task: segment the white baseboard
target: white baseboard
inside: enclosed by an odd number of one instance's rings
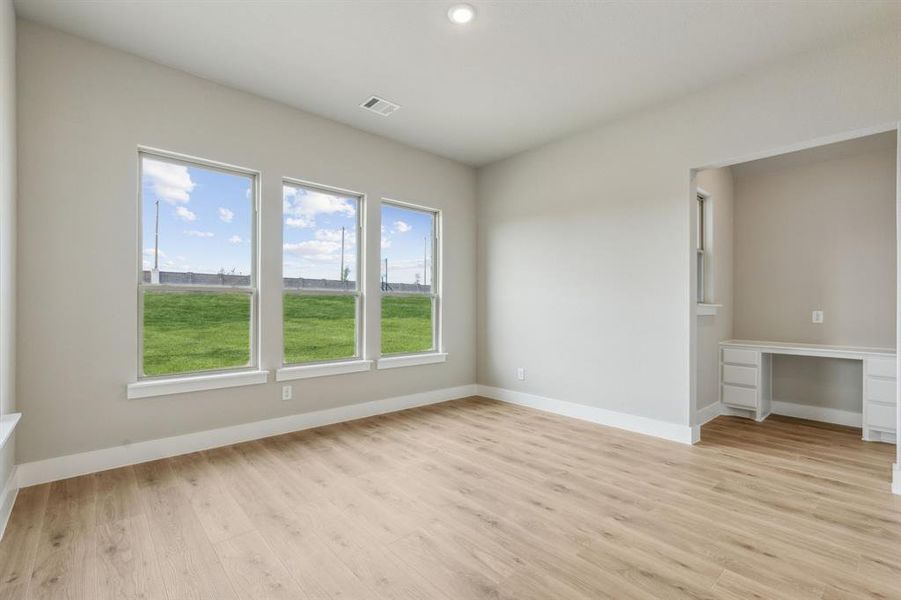
[[[14,465],[12,471],[0,491],[0,540],[2,540],[7,525],[17,496],[19,485],[18,487],[17,467]]]
[[[696,439],[692,427],[595,407],[490,386],[478,385],[478,395],[488,398],[519,405],[578,419],[691,445]]]
[[[718,401],[700,409],[696,413],[697,426],[701,426],[723,414],[723,405]]]
[[[471,384],[339,407],[333,409],[304,413],[165,438],[20,464],[18,468],[18,486],[25,487],[91,473],[272,436],[447,401],[476,395],[476,384]]]
[[[862,424],[862,413],[856,412],[789,402],[773,400],[771,404],[771,413],[786,416],[860,428]]]

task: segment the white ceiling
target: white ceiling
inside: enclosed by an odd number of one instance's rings
[[[250,1],[16,0],[18,15],[238,88],[473,165],[488,163],[635,109],[678,96],[795,53],[831,46],[877,31],[901,26],[901,1],[638,1],[471,1],[478,9],[477,19],[468,26],[453,26],[446,17],[447,8],[456,1]],[[358,105],[373,93],[400,104],[403,108],[387,119],[360,109]]]

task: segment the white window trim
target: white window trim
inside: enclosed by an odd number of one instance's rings
[[[276,382],[295,380],[371,371],[373,360],[355,359],[341,361],[335,361],[280,367],[276,372]]]
[[[0,416],[0,449],[4,448],[7,442],[11,437],[22,415],[21,413],[8,413]]]
[[[381,316],[381,299],[387,296],[428,296],[432,298],[433,314],[433,345],[430,350],[417,353],[402,353],[382,354],[379,348],[379,357],[376,362],[377,369],[382,369],[445,362],[447,354],[444,349],[443,336],[444,315],[443,304],[443,210],[383,197],[381,203],[405,209],[433,214],[434,222],[432,240],[432,291],[428,293],[406,292],[387,292],[382,289],[381,276],[379,280],[379,312]],[[381,265],[382,257],[380,253],[379,261]]]
[[[356,262],[357,268],[356,289],[352,291],[340,290],[299,290],[284,288],[284,256],[282,256],[281,282],[283,303],[285,294],[310,295],[348,295],[356,298],[355,356],[319,362],[295,363],[285,363],[284,322],[284,306],[281,313],[282,342],[281,346],[282,366],[276,370],[276,381],[283,381],[358,372],[370,370],[372,361],[366,358],[366,297],[364,292],[366,277],[365,253],[366,241],[366,197],[365,193],[283,176],[282,186],[301,187],[310,190],[357,199],[356,250]],[[282,232],[284,232],[284,213],[282,213]]]
[[[145,146],[138,146],[137,211],[137,303],[138,309],[137,330],[137,382],[128,384],[127,395],[128,399],[192,391],[196,391],[266,382],[269,373],[260,370],[259,330],[261,325],[259,305],[259,287],[260,253],[258,247],[260,236],[260,219],[261,175],[259,171],[229,164]],[[251,178],[254,197],[251,207],[251,270],[249,287],[171,285],[145,284],[143,280],[143,156],[156,157],[160,160],[244,176]],[[159,376],[146,376],[143,370],[143,297],[146,290],[173,291],[208,291],[218,293],[244,293],[249,295],[251,304],[249,364],[227,369],[190,372]],[[141,390],[166,390],[171,389],[176,390],[150,393]],[[249,373],[258,375],[253,381],[246,377]],[[260,372],[266,376],[262,381],[258,381]]]
[[[719,310],[724,305],[720,304],[698,303],[697,306],[697,316],[713,316],[717,315]]]
[[[201,391],[268,383],[269,371],[255,369],[236,372],[218,372],[211,374],[206,374],[150,379],[146,379],[127,385],[127,399],[135,399]]]
[[[715,210],[713,196],[701,188],[696,188],[696,195],[703,198],[704,212],[703,216],[704,230],[703,249],[704,257],[703,262],[704,272],[697,272],[699,286],[703,286],[703,293],[702,298],[696,298],[698,316],[709,315],[716,315],[722,305],[716,303],[714,294],[715,284],[714,268],[715,258],[714,224]],[[701,215],[697,214],[695,219],[700,219]]]
[[[377,360],[377,369],[380,370],[405,367],[433,364],[446,362],[447,357],[447,353],[443,352],[428,352],[430,353],[394,355],[387,355]]]

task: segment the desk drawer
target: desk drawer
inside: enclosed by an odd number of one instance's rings
[[[725,384],[722,387],[722,402],[727,405],[747,409],[753,410],[757,408],[758,400],[758,390],[754,388],[739,387]]]
[[[867,407],[867,426],[874,427],[885,430],[895,431],[896,427],[896,407],[893,405],[886,405],[873,403],[869,403]]]
[[[752,367],[738,366],[725,364],[722,368],[723,369],[722,376],[723,383],[744,385],[749,386],[757,386],[757,375],[758,371],[756,367]]]
[[[722,348],[722,359],[724,363],[728,363],[755,366],[759,366],[760,362],[760,352],[752,350],[737,349],[731,348]]]
[[[894,359],[881,359],[871,358],[866,360],[866,371],[869,376],[874,376],[896,378],[896,364]]]
[[[869,376],[866,381],[866,400],[886,403],[894,405],[896,401],[896,381],[885,379],[876,379]]]

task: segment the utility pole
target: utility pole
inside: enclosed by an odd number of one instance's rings
[[[423,261],[423,276],[422,280],[424,285],[428,285],[427,276],[427,254],[428,240],[428,236],[424,236]]]
[[[344,260],[345,256],[344,254],[345,242],[345,228],[346,227],[342,226],[341,231],[341,253],[340,266],[339,281],[345,281],[344,270]]]
[[[154,258],[154,266],[151,275],[151,283],[158,284],[159,280],[158,255],[159,255],[159,205],[160,201],[158,198],[155,202],[155,235]]]

